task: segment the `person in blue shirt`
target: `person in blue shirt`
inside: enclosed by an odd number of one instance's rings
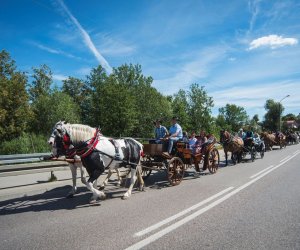
[[[165,155],[169,157],[171,157],[170,156],[174,143],[175,142],[183,138],[183,134],[181,126],[177,123],[178,118],[177,117],[173,117],[172,120],[172,125],[169,130],[168,147],[168,151],[163,153]]]
[[[155,143],[160,144],[162,143],[162,139],[166,138],[167,134],[168,136],[168,131],[165,126],[163,126],[161,125],[162,121],[158,119],[153,123],[155,124],[155,128],[154,132],[155,136]]]

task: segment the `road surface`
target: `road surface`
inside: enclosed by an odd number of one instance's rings
[[[116,182],[110,182],[107,192],[109,198],[96,206],[89,206],[88,202],[91,194],[82,185],[79,189],[80,193],[72,199],[64,198],[70,186],[63,185],[41,190],[27,188],[23,190],[27,195],[23,197],[17,197],[13,190],[2,197],[0,189],[0,249],[162,249],[300,249],[300,145],[293,145],[281,150],[275,150],[266,153],[264,159],[258,159],[253,163],[249,161],[236,165],[222,166],[215,175],[204,174],[197,178],[193,174],[193,170],[189,171],[180,186],[170,187],[166,181],[164,173],[153,173],[146,183],[147,187],[145,192],[135,191],[130,199],[125,201],[120,199],[124,190],[115,186]],[[23,192],[18,188],[19,196]]]

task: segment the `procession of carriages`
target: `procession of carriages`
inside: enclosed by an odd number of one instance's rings
[[[151,175],[152,171],[165,172],[167,181],[173,186],[179,185],[182,181],[187,170],[194,169],[195,176],[207,170],[210,174],[214,174],[218,171],[220,164],[220,157],[219,150],[223,147],[227,166],[227,153],[231,151],[231,159],[234,164],[243,160],[249,160],[254,161],[259,154],[262,159],[267,149],[272,150],[273,146],[279,146],[280,150],[288,144],[295,144],[299,143],[299,134],[290,132],[287,136],[282,133],[268,133],[264,132],[259,136],[254,134],[241,137],[237,135],[231,135],[227,130],[220,130],[220,140],[219,142],[213,134],[208,135],[205,142],[198,144],[197,148],[191,147],[189,140],[178,139],[170,146],[170,137],[161,138],[162,142],[150,142],[142,144],[133,138],[127,138],[115,139],[104,136],[99,129],[80,124],[70,124],[60,120],[54,127],[48,142],[52,147],[52,160],[59,160],[62,155],[70,164],[73,181],[73,187],[70,193],[69,197],[73,197],[77,190],[76,183],[76,168],[84,166],[88,173],[89,178],[87,181],[83,175],[81,180],[93,194],[90,201],[92,203],[101,199],[105,198],[105,194],[100,190],[103,190],[114,169],[117,173],[120,181],[119,169],[125,167],[131,175],[130,185],[127,191],[122,198],[126,199],[131,196],[132,189],[137,180],[140,185],[140,190],[143,190],[145,180]],[[98,190],[97,183],[97,179],[108,169],[108,174],[106,179]],[[202,137],[200,132],[197,142]],[[169,152],[165,152],[167,144]],[[196,140],[195,134],[191,137]]]

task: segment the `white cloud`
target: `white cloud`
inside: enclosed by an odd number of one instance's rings
[[[67,76],[59,74],[53,74],[52,76],[53,80],[60,81],[62,81],[68,78]]]
[[[107,34],[100,33],[94,36],[96,41],[95,44],[97,44],[97,47],[101,49],[102,54],[112,56],[120,56],[129,55],[135,52],[136,50],[136,46],[130,45],[127,44],[120,39],[118,38],[112,37],[111,35]]]
[[[210,47],[198,52],[190,53],[194,56],[188,60],[189,62],[183,65],[179,68],[178,73],[174,76],[169,78],[163,79],[158,79],[154,80],[154,86],[156,87],[165,94],[172,94],[176,93],[180,89],[184,89],[188,87],[192,83],[196,82],[200,83],[206,79],[214,68],[219,62],[223,60],[226,55],[226,48],[222,47]]]
[[[108,73],[112,73],[112,69],[108,62],[106,60],[97,49],[94,44],[89,35],[86,31],[81,25],[78,21],[72,14],[65,4],[64,4],[63,0],[58,0],[58,2],[62,8],[68,16],[79,31],[83,40],[83,41],[90,50],[94,55],[100,64],[106,69]]]
[[[298,42],[299,41],[295,38],[285,38],[281,36],[275,35],[271,35],[267,36],[261,37],[260,38],[253,40],[250,44],[249,50],[256,49],[260,47],[270,47],[271,49],[275,49],[280,47],[287,46],[296,45]]]
[[[48,52],[54,54],[61,55],[74,59],[80,59],[82,58],[73,55],[69,53],[63,51],[59,49],[54,49],[43,45],[39,43],[33,42],[29,42],[33,45],[40,49]]]

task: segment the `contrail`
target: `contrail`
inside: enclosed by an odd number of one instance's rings
[[[78,21],[72,14],[65,4],[64,4],[63,0],[58,0],[58,2],[69,17],[71,20],[76,26],[80,32],[82,36],[84,42],[94,55],[98,61],[109,74],[112,72],[112,68],[106,60],[100,53],[95,46],[89,35],[86,31],[81,25]]]

